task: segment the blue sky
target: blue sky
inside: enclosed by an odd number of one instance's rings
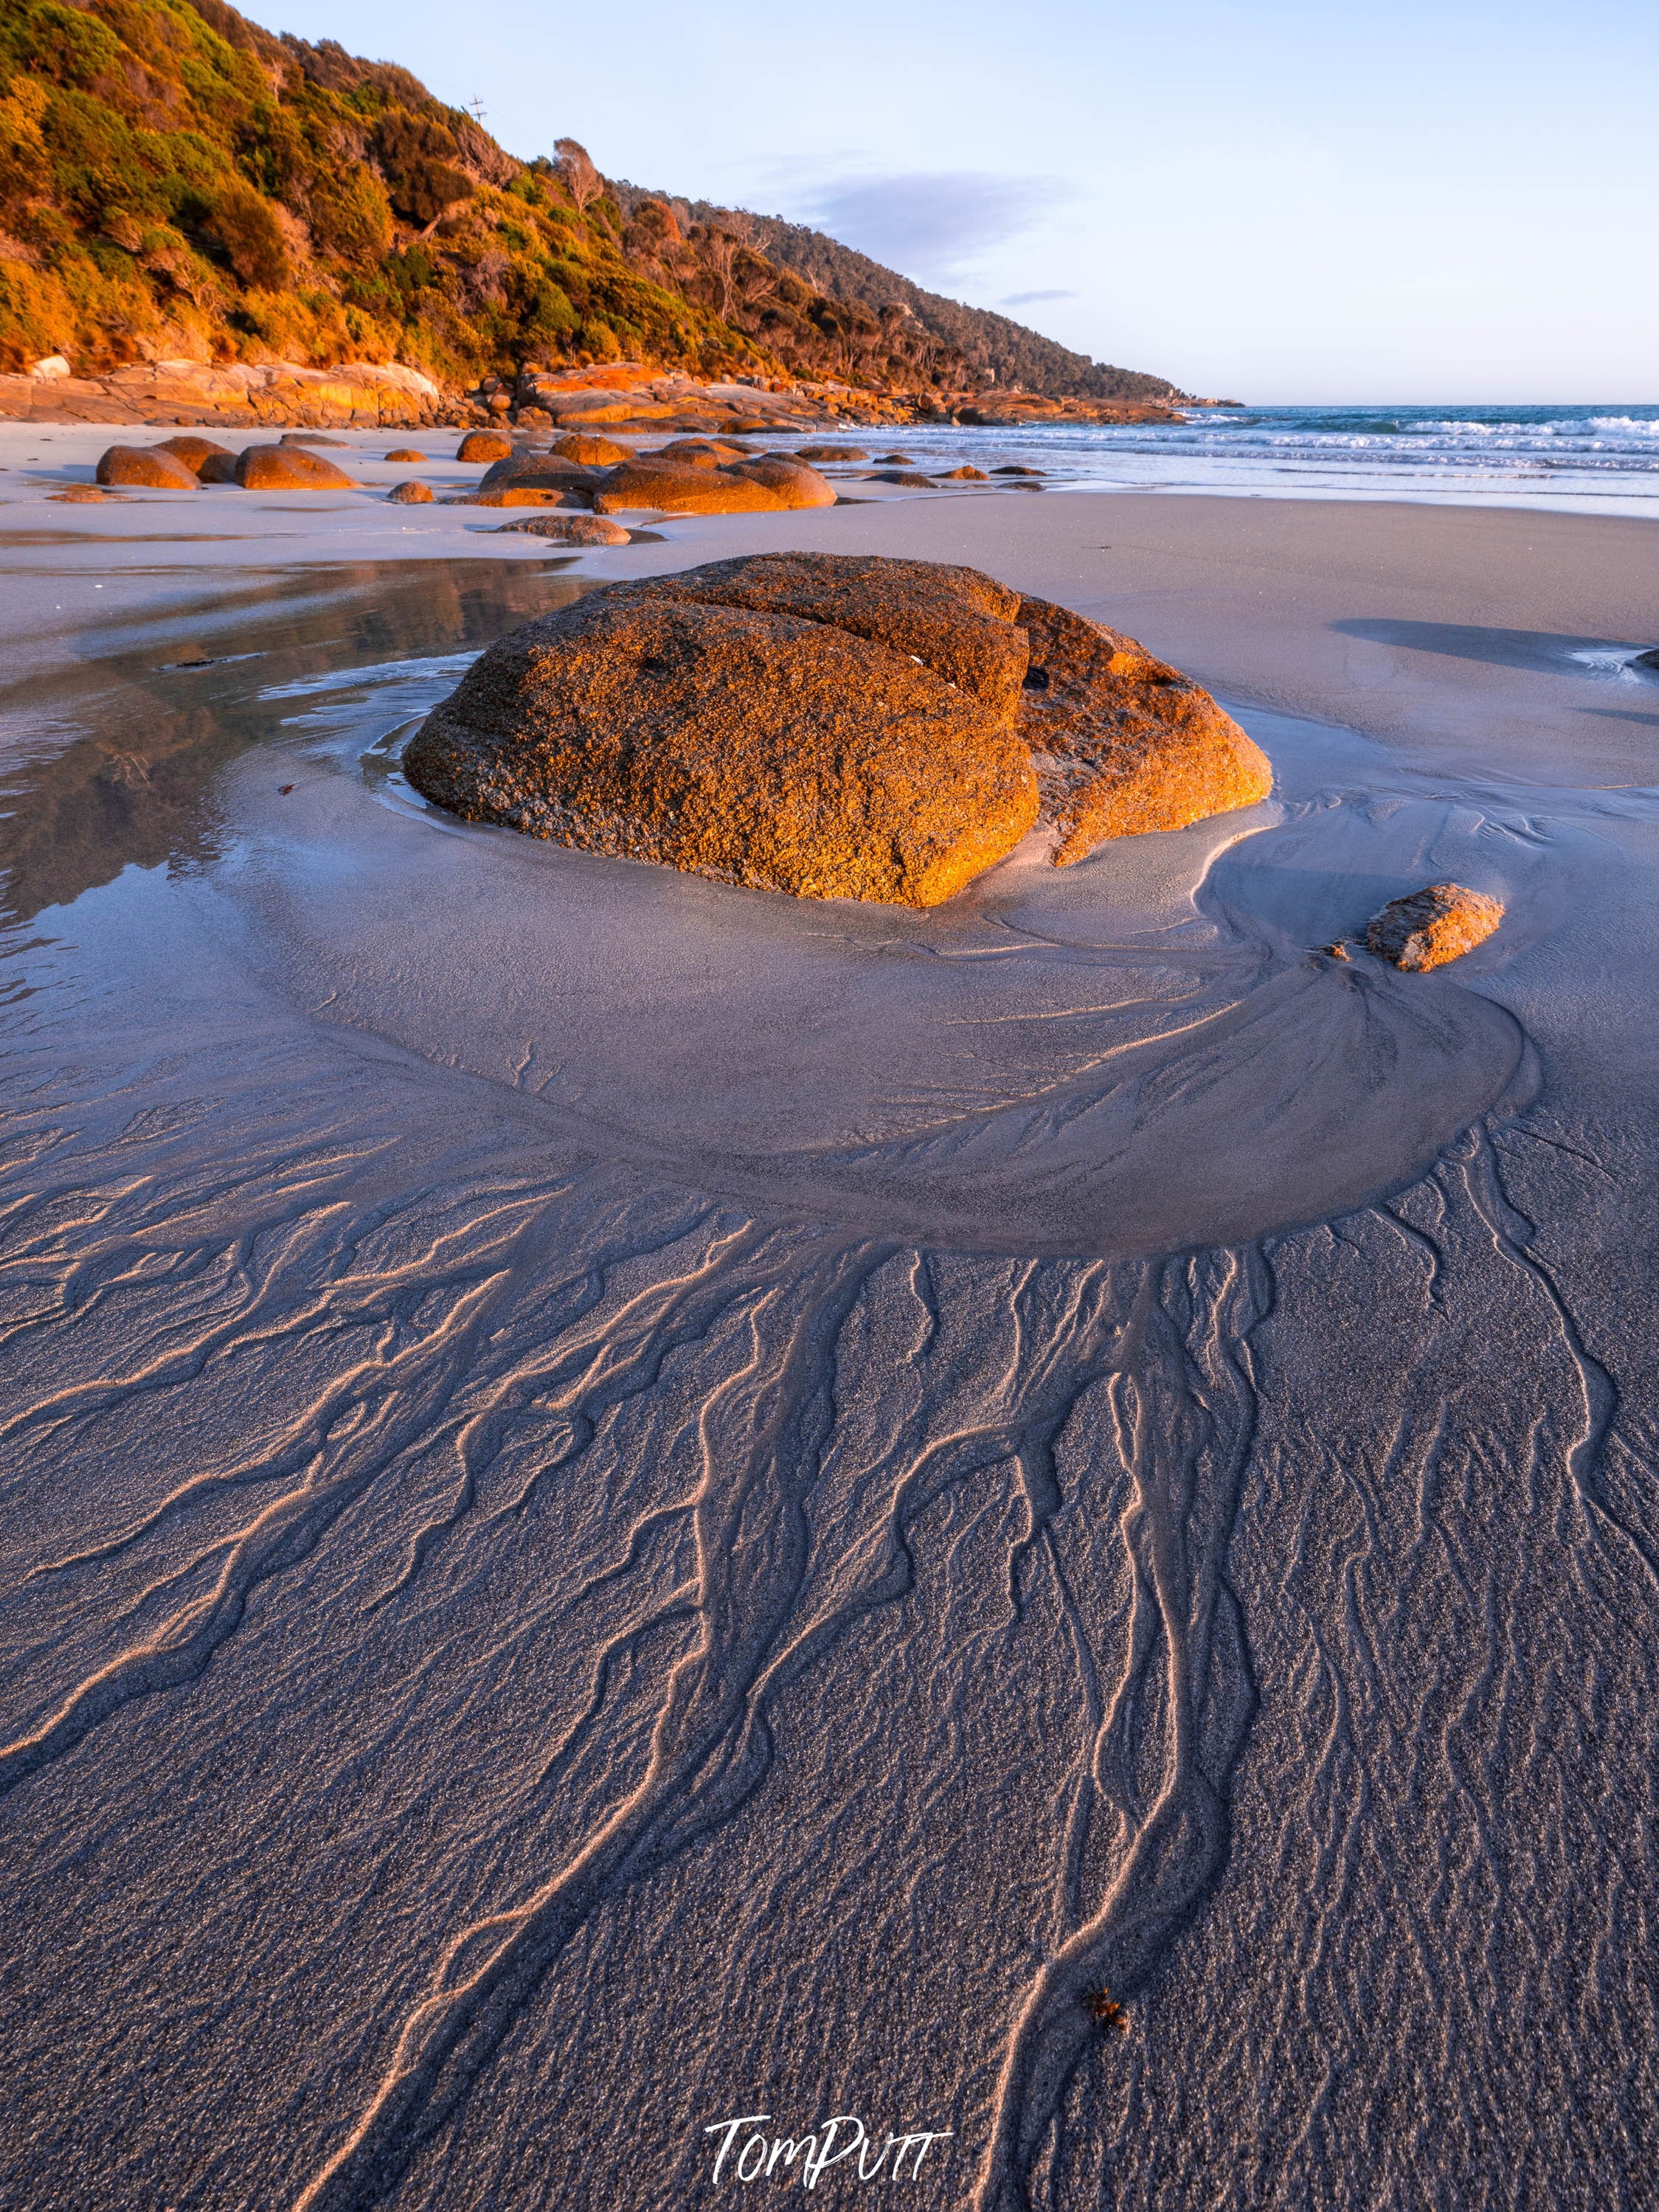
[[[1651,106],[1652,16],[1627,0],[1583,0],[1573,9],[1409,0],[1385,9],[1267,0],[1252,8],[1200,0],[1170,13],[1065,0],[907,9],[857,0],[823,11],[709,1],[465,11],[427,0],[246,0],[256,20],[412,68],[444,100],[483,102],[487,128],[526,158],[575,135],[605,172],[653,186],[814,222],[938,290],[1005,311],[1098,358],[1161,373],[1194,392],[1262,401],[1659,401],[1659,143]]]

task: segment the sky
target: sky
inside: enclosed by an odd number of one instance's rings
[[[954,0],[949,8],[852,0],[823,12],[721,0],[489,9],[458,17],[447,0],[243,0],[256,21],[410,68],[446,102],[482,105],[486,128],[526,160],[574,135],[610,176],[814,224],[939,292],[1005,312],[1094,358],[1164,375],[1193,393],[1264,403],[1659,402],[1659,143],[1650,98],[1651,15],[1634,0],[1580,0],[1571,11],[1526,0],[1404,0],[1374,8],[1328,0],[1196,1],[1162,13],[1109,0]]]

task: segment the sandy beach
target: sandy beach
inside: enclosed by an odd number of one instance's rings
[[[648,2212],[800,2185],[801,2166],[745,2147],[823,2134],[825,2197],[896,2186],[911,2203],[976,2210],[1644,2207],[1659,2167],[1655,1948],[1659,1221],[1659,707],[1651,522],[1449,506],[993,489],[649,526],[629,547],[555,555],[483,510],[218,492],[52,505],[25,464],[82,466],[106,434],[1,428],[6,1002],[0,1897],[8,1932],[0,2203],[201,2212]],[[1130,633],[1212,690],[1273,761],[1274,795],[1258,807],[1051,867],[1040,838],[930,912],[753,892],[459,823],[403,781],[401,746],[488,641],[592,585],[782,547],[965,562]],[[1395,895],[1448,878],[1505,901],[1498,934],[1432,975],[1322,953]],[[1103,2035],[1083,2001],[1109,1988],[1128,2031]]]

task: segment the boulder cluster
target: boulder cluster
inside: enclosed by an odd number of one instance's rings
[[[238,453],[199,435],[184,434],[149,447],[112,446],[100,459],[94,473],[98,485],[191,490],[202,484],[228,483],[258,491],[357,489],[357,482],[311,447],[333,441],[285,437],[278,443],[250,445]]]
[[[410,741],[403,765],[414,787],[450,811],[591,851],[644,860],[757,888],[928,907],[947,899],[1045,822],[1059,865],[1079,860],[1099,838],[1170,828],[1255,802],[1271,788],[1267,758],[1205,692],[1127,639],[968,568],[878,556],[782,553],[724,561],[672,575],[609,586],[518,629],[488,650]]]
[[[465,463],[490,462],[477,489],[465,495],[467,503],[496,507],[542,506],[586,509],[602,516],[641,509],[678,515],[775,511],[834,505],[834,485],[797,453],[777,452],[757,455],[728,441],[700,438],[678,439],[641,454],[594,433],[572,433],[543,447],[519,444],[497,433],[478,431],[464,439],[456,458]]]

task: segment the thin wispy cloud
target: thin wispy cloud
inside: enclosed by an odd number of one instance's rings
[[[976,264],[984,254],[1031,229],[1073,197],[1072,187],[1055,178],[1012,177],[978,172],[943,172],[851,177],[801,191],[798,196],[806,219],[844,243],[918,281],[947,281]]]
[[[1064,289],[1052,289],[1025,291],[1005,297],[1000,304],[1006,307],[1016,307],[1077,298],[1081,295],[1074,290]]]

